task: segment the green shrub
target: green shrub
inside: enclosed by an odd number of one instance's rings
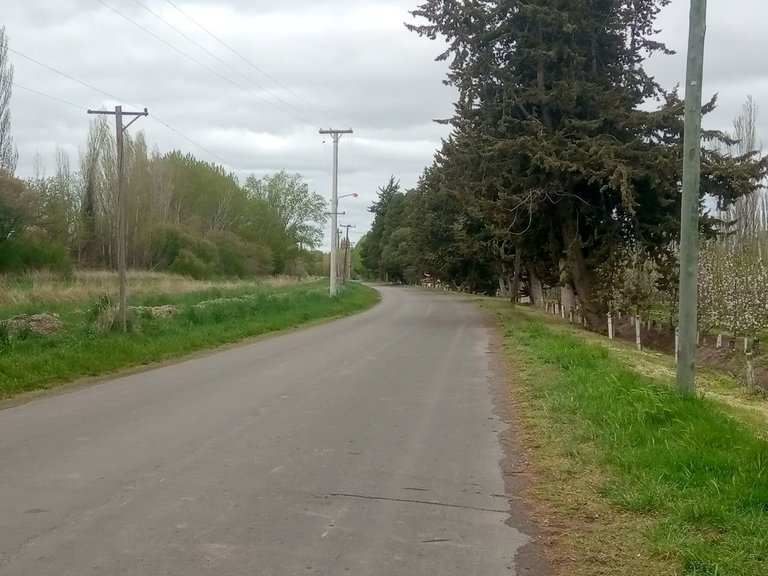
[[[200,279],[206,279],[216,276],[238,277],[242,278],[269,274],[273,271],[271,250],[263,246],[247,242],[232,232],[218,232],[207,238],[196,237],[175,227],[163,226],[156,230],[152,246],[153,263],[156,267]]]
[[[208,279],[215,275],[215,269],[211,263],[205,261],[190,250],[185,248],[180,251],[178,255],[170,266],[170,271],[182,275],[186,275],[196,279]]]
[[[7,322],[0,322],[0,353],[1,353],[9,349],[11,343],[10,332],[6,323]]]
[[[42,238],[31,235],[25,235],[18,239],[10,240],[0,243],[0,272],[20,273],[33,270],[48,270],[62,274],[70,274],[72,270],[72,260],[68,249],[61,244],[49,242]]]

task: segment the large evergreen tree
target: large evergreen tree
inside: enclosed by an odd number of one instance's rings
[[[502,261],[512,250],[521,250],[528,260],[551,276],[559,276],[562,260],[591,324],[600,326],[602,317],[594,270],[612,258],[620,246],[638,242],[657,255],[670,250],[677,236],[679,217],[683,105],[674,93],[667,93],[644,71],[643,62],[651,54],[668,52],[655,38],[655,17],[668,0],[428,0],[412,13],[428,23],[409,27],[424,37],[447,39],[448,48],[438,58],[451,61],[448,82],[458,88],[453,143],[445,146],[439,164],[469,216],[480,216],[489,228],[488,241]],[[702,195],[711,194],[722,207],[754,189],[764,173],[764,164],[751,153],[734,159],[708,149],[704,155]],[[659,102],[656,110],[648,110],[648,102]]]
[[[400,224],[400,217],[402,213],[402,203],[403,195],[400,189],[400,182],[392,175],[387,183],[378,189],[378,199],[369,207],[369,211],[374,214],[374,220],[372,228],[368,234],[365,248],[362,252],[362,262],[366,269],[370,271],[378,278],[382,280],[387,280],[387,274],[382,264],[382,253],[388,237]]]

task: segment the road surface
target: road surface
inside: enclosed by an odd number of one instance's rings
[[[170,575],[261,575],[448,576],[532,574],[540,572],[515,563],[518,551],[531,541],[522,518],[511,515],[500,462],[503,458],[499,435],[506,427],[493,404],[490,333],[471,303],[453,296],[385,287],[381,304],[364,314],[21,405],[0,411],[0,576]]]

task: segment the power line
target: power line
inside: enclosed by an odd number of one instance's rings
[[[113,94],[102,90],[92,85],[78,79],[66,73],[56,69],[38,60],[19,52],[14,49],[9,47],[7,50],[19,56],[40,66],[56,73],[66,78],[90,89],[100,93],[115,101],[123,101],[132,106],[136,105],[121,99]]]
[[[269,91],[269,89],[259,83],[251,77],[244,74],[217,55],[202,45],[178,28],[166,20],[139,0],[132,0],[138,5],[158,20],[177,33],[220,63],[249,82],[254,85],[299,114],[303,114],[303,112],[292,104],[279,96]],[[308,122],[311,124],[315,122]]]
[[[225,160],[191,138],[182,133],[169,124],[157,117],[150,115],[150,119],[153,119],[163,125],[170,130],[194,145],[222,163],[235,169],[245,175],[247,177],[251,175],[243,169],[232,163]]]
[[[14,88],[18,88],[43,97],[53,100],[66,105],[70,106],[82,111],[86,110],[86,108],[77,104],[59,98],[19,84],[13,81],[12,85]]]
[[[282,83],[243,55],[196,20],[190,16],[176,4],[171,0],[165,0],[171,6],[214,39],[241,59],[257,71],[291,94],[296,98],[312,108],[327,118],[340,123],[338,119],[323,110],[287,86]]]
[[[108,97],[118,102],[124,102],[130,105],[139,108],[135,105],[128,101],[81,80],[73,76],[15,50],[9,47],[9,51],[67,79]],[[224,159],[190,137],[184,134],[169,123],[154,114],[149,116],[149,118],[159,123],[176,134],[208,154],[220,162],[233,168],[247,176],[249,175],[246,171],[239,167],[235,164]],[[15,86],[39,95],[79,109],[85,111],[86,108],[48,94],[22,86],[14,82]]]
[[[126,15],[106,3],[102,0],[97,0],[97,2],[115,13],[127,21],[159,41],[178,53],[219,78],[229,83],[262,102],[277,109],[303,123],[312,125],[314,123],[287,110],[261,97],[252,91],[220,73],[177,47],[160,36],[151,31]]]

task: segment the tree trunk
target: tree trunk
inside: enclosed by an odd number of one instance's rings
[[[561,287],[561,302],[566,314],[572,312],[575,308],[575,293],[572,285],[569,283]]]
[[[510,296],[512,306],[515,306],[519,297],[520,288],[519,287],[520,273],[522,258],[522,251],[519,247],[515,252],[514,269],[511,285]]]
[[[82,224],[83,228],[82,237],[82,245],[83,263],[87,266],[96,266],[98,258],[97,249],[96,208],[95,173],[95,159],[90,159],[87,172],[82,204]]]
[[[503,275],[499,275],[498,282],[499,280],[499,296],[505,299],[508,295],[506,280]]]
[[[593,281],[584,256],[581,238],[570,211],[564,207],[560,211],[561,225],[566,259],[573,281],[574,286],[583,310],[589,328],[600,331],[605,328],[606,320],[596,307],[593,297]]]
[[[529,268],[528,272],[531,303],[535,306],[540,308],[544,308],[544,301],[543,286],[533,270]]]

